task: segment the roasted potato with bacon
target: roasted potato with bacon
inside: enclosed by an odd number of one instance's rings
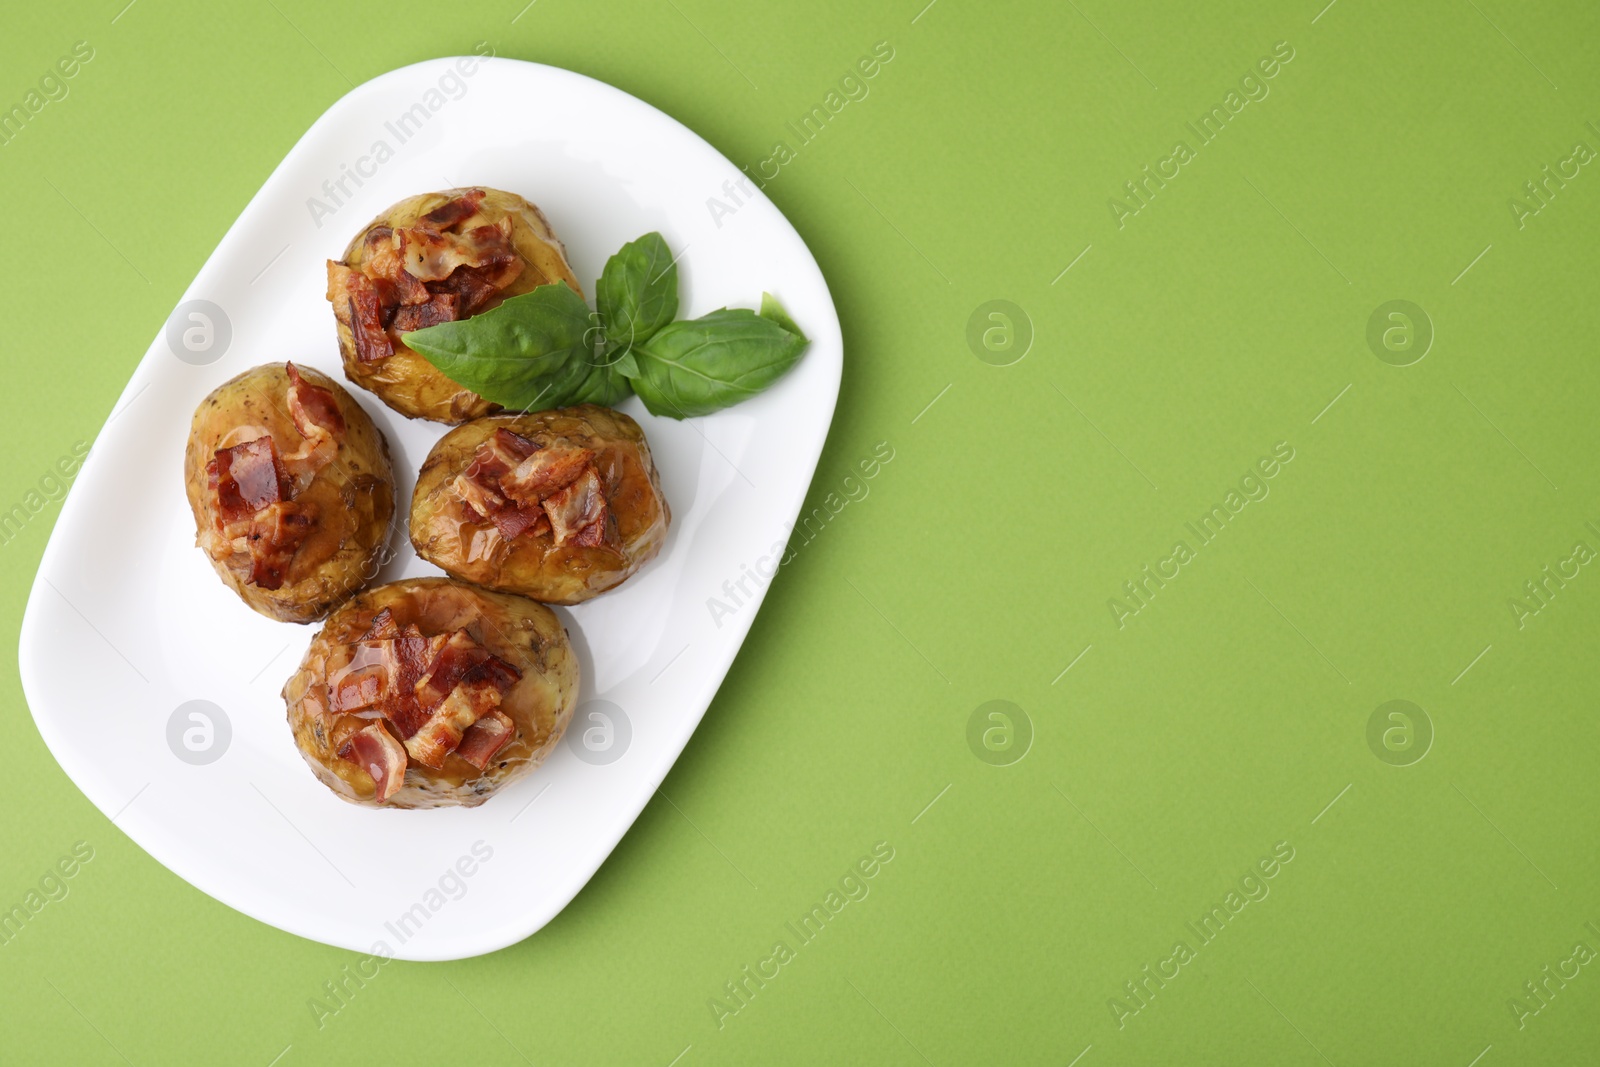
[[[625,414],[597,405],[581,405],[532,414],[487,416],[450,431],[435,444],[420,472],[410,511],[410,540],[421,557],[462,579],[550,603],[572,605],[619,585],[660,552],[671,517],[648,446],[639,424]]]
[[[486,591],[443,578],[398,581],[355,596],[330,616],[283,690],[295,743],[318,779],[343,799],[364,806],[396,808],[474,806],[539,765],[560,741],[578,697],[579,668],[562,625],[548,608],[523,598]]]
[[[402,334],[443,322],[464,319],[545,284],[562,281],[582,295],[561,243],[538,208],[516,194],[482,187],[417,195],[394,205],[355,236],[340,262],[329,260],[327,297],[333,306],[346,375],[404,415],[456,424],[500,408],[453,381],[401,341]]]
[[[197,525],[197,541],[223,581],[253,609],[280,622],[310,622],[319,618],[374,577],[394,512],[394,481],[387,442],[370,418],[344,388],[314,369],[274,363],[248,370],[215,389],[200,405],[193,418],[184,463],[185,490]]]

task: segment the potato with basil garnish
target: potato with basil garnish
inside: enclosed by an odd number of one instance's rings
[[[394,481],[387,442],[367,414],[341,386],[314,369],[274,362],[235,376],[208,395],[194,414],[183,466],[186,492],[197,526],[197,541],[221,579],[253,609],[280,622],[310,622],[319,618],[374,577],[394,510]]]
[[[350,242],[342,261],[329,261],[327,297],[333,305],[345,371],[350,380],[376,393],[388,405],[406,416],[456,424],[497,409],[498,405],[449,378],[404,343],[403,334],[445,322],[464,320],[498,306],[504,299],[559,281],[578,289],[561,243],[538,208],[514,193],[472,187],[410,197],[385,211]]]
[[[443,578],[401,580],[358,595],[331,614],[283,691],[295,743],[316,777],[342,799],[362,806],[406,809],[477,805],[540,765],[559,741],[571,717],[579,691],[579,667],[561,623],[548,608],[523,598],[486,591]]]
[[[694,320],[675,321],[678,305],[677,264],[661,234],[650,233],[626,245],[607,261],[596,287],[598,309],[592,313],[575,288],[563,282],[538,287],[466,319],[436,323],[404,334],[403,342],[449,380],[486,401],[512,410],[533,411],[587,404],[614,406],[633,391],[652,414],[681,419],[711,413],[756,395],[789,371],[809,342],[775,298],[764,294],[761,310],[721,308]]]
[[[648,446],[640,426],[625,414],[592,404],[531,414],[488,416],[452,430],[433,447],[419,475],[410,515],[411,542],[420,556],[461,579],[555,604],[578,604],[622,583],[658,554],[666,538],[671,515]]]

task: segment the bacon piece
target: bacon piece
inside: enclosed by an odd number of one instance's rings
[[[252,566],[249,582],[263,589],[272,590],[281,588],[292,560],[301,545],[314,528],[317,516],[315,509],[307,505],[290,501],[281,501],[268,505],[254,516],[247,537]]]
[[[406,743],[407,750],[413,760],[436,769],[442,767],[446,756],[463,742],[467,733],[475,724],[491,715],[500,715],[499,708],[502,696],[521,676],[520,672],[504,661],[485,653],[485,658],[463,674],[429,719]],[[464,632],[455,634],[473,644]],[[485,740],[479,739],[474,747],[483,745]],[[496,744],[490,751],[490,755],[501,746]]]
[[[464,477],[478,484],[497,490],[499,478],[513,469],[529,456],[538,451],[540,446],[535,442],[502,427],[497,429],[476,447],[472,460],[463,471]]]
[[[606,518],[602,518],[585,527],[571,539],[570,544],[579,547],[601,547],[611,543],[611,528]]]
[[[427,722],[432,710],[423,708],[417,700],[416,684],[426,672],[437,651],[449,639],[444,636],[425,638],[408,626],[401,636],[383,644],[384,660],[389,684],[383,699],[382,709],[403,741],[409,738]]]
[[[511,540],[530,530],[536,533],[549,530],[549,518],[538,504],[525,504],[506,500],[495,490],[459,475],[452,487],[462,499],[469,517],[476,521],[493,523],[503,539]]]
[[[392,612],[387,606],[374,615],[367,630],[353,643],[350,661],[330,677],[328,684],[329,697],[326,710],[333,713],[349,713],[372,709],[387,709],[390,705],[390,673],[397,668],[392,642],[403,637],[423,640],[420,631],[412,624],[403,629],[396,623]]]
[[[515,467],[522,461],[539,450],[539,445],[534,441],[500,426],[485,442],[480,444],[475,454],[475,461],[481,465],[478,473],[491,473],[496,477]]]
[[[428,673],[416,686],[419,706],[433,709],[432,714],[405,742],[408,753],[418,762],[437,769],[442,766],[446,756],[458,746],[469,727],[498,708],[501,696],[520,676],[520,672],[481,647],[464,631],[456,631],[439,651]]]
[[[495,526],[501,537],[506,540],[512,540],[526,532],[540,533],[549,531],[550,526],[548,517],[541,507],[534,505],[511,504],[487,517]]]
[[[387,671],[380,665],[370,665],[346,673],[329,685],[330,695],[326,710],[337,713],[347,713],[379,706],[387,687]]]
[[[217,450],[207,467],[208,485],[218,494],[216,527],[205,540],[207,551],[219,561],[229,552],[249,557],[249,583],[270,591],[281,588],[296,552],[314,529],[319,514],[313,506],[294,503],[292,498],[338,451],[333,426],[342,432],[344,423],[331,391],[305,382],[291,362],[286,366],[290,377],[289,406],[297,426],[314,434],[297,452],[280,456],[274,439],[268,434],[232,447]]]
[[[449,276],[439,281],[426,283],[429,291],[436,294],[449,293],[457,296],[458,316],[467,317],[481,309],[501,289],[490,278],[497,273],[478,268],[462,266],[452,271]]]
[[[287,405],[296,427],[304,440],[296,450],[281,457],[282,468],[292,481],[291,497],[304,491],[319,471],[334,461],[338,453],[339,440],[345,432],[345,421],[332,391],[306,381],[292,363],[285,364],[290,383],[287,395]]]
[[[365,238],[366,256],[362,271],[374,284],[384,308],[425,304],[431,295],[422,282],[405,271],[393,231],[389,226],[375,227]]]
[[[452,488],[478,517],[488,520],[515,506],[502,495],[499,489],[499,478],[538,450],[538,444],[503,428],[497,428],[493,434],[478,446],[473,459],[454,482]],[[525,523],[513,523],[520,530],[538,522],[536,517],[528,516]]]
[[[525,459],[512,470],[501,476],[498,483],[501,493],[508,498],[525,504],[538,504],[547,497],[575,482],[594,459],[595,453],[588,449],[562,448],[547,448],[534,453]]]
[[[484,280],[498,289],[508,284],[522,271],[522,260],[510,243],[511,221],[508,216],[498,224],[475,227],[464,235],[421,226],[397,231],[399,256],[405,272],[424,282],[436,282],[448,278],[459,266],[486,270]]]
[[[567,536],[556,541],[559,545],[569,538],[580,538],[579,545],[598,545],[606,542],[605,503],[593,465],[594,451],[580,448],[540,448],[537,443],[502,428],[479,445],[472,461],[451,486],[474,518],[493,523],[503,538],[510,540],[530,531],[536,534],[555,529],[557,509],[566,525]],[[591,479],[595,491],[561,494],[584,480],[586,473]]]
[[[529,530],[548,529],[548,518],[540,507],[505,500],[495,489],[463,475],[457,477],[452,488],[463,501],[468,517],[475,521],[492,523],[504,539],[510,540]]]
[[[387,307],[393,307],[397,305],[401,307],[420,305],[427,303],[433,295],[423,282],[413,277],[401,267],[392,278],[374,280],[374,284],[378,289],[382,303]]]
[[[400,630],[393,616],[391,609],[384,607],[373,618],[366,633],[359,638],[358,642],[369,642],[393,639],[400,636]]]
[[[461,687],[455,689],[405,743],[406,751],[414,761],[434,769],[442,768],[448,754],[460,744],[466,730],[480,718],[497,707],[500,695],[490,686]]]
[[[292,362],[287,362],[286,371],[291,383],[288,392],[288,406],[295,425],[303,437],[311,438],[321,433],[342,434],[346,424],[332,390],[306,382]]]
[[[398,308],[390,325],[398,334],[421,329],[444,322],[455,321],[458,298],[454,293],[428,294],[425,290],[426,302]]]
[[[476,227],[466,232],[466,239],[476,248],[478,261],[470,266],[482,272],[484,280],[498,290],[510,285],[522,272],[524,264],[511,242],[512,220],[507,216],[497,224]]]
[[[393,796],[402,785],[407,764],[406,750],[388,731],[380,721],[369,725],[352,735],[339,750],[339,756],[362,767],[372,777],[377,800],[381,803]]]
[[[326,299],[332,304],[337,320],[348,327],[352,324],[350,312],[350,300],[353,289],[361,287],[368,279],[339,261],[326,260],[327,282]]]
[[[384,306],[396,303],[395,284],[385,280],[381,282],[384,291],[380,292],[378,283],[364,273],[352,269],[340,262],[329,260],[327,264],[328,283],[326,297],[333,306],[338,321],[350,329],[354,336],[359,357],[364,362],[373,362],[392,354],[392,345],[383,330]],[[429,295],[421,283],[411,279],[416,288],[409,294],[412,302],[425,302]]]
[[[502,694],[510,689],[522,676],[522,672],[497,656],[491,656],[470,670],[463,678],[463,684],[475,685],[481,682],[486,682],[492,685]]]
[[[383,303],[374,282],[366,274],[353,270],[341,263],[329,259],[327,263],[328,283],[326,297],[333,305],[338,321],[352,331],[358,358],[362,362],[375,362],[393,354],[393,347],[383,328]]]
[[[560,546],[577,537],[591,526],[600,525],[603,533],[608,509],[600,481],[591,465],[580,477],[564,489],[545,498],[542,503],[550,519],[555,544]]]
[[[443,701],[454,691],[468,672],[486,660],[490,654],[464,631],[454,631],[437,653],[427,671],[415,684],[417,700],[421,706],[431,708]]]
[[[368,288],[352,292],[350,299],[351,326],[359,361],[364,363],[380,361],[394,354],[393,346],[383,327],[379,299],[376,289]]]
[[[218,493],[220,519],[224,525],[251,518],[261,509],[290,497],[291,484],[279,458],[275,443],[269,434],[229,448],[217,450],[208,467],[208,482]]]
[[[500,494],[493,481],[474,477],[470,465],[468,470],[457,477],[452,483],[452,490],[459,496],[474,515],[483,520],[487,520],[494,514],[506,508],[508,503]]]
[[[481,771],[485,769],[501,748],[514,738],[516,730],[514,721],[502,712],[495,710],[482,717],[466,730],[455,753]]]
[[[486,191],[482,189],[471,189],[462,195],[446,202],[424,216],[420,221],[424,226],[438,230],[447,230],[470,217],[477,212],[479,205],[486,195]]]
[[[371,279],[390,279],[400,272],[400,259],[393,227],[384,225],[372,228],[364,237],[365,255],[361,271]]]
[[[476,249],[454,234],[443,234],[417,228],[399,231],[400,253],[405,270],[424,282],[439,281],[447,277],[460,265],[479,266]]]

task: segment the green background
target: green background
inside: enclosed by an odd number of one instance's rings
[[[637,94],[751,167],[880,40],[895,58],[766,189],[822,263],[846,331],[844,387],[808,505],[819,505],[883,441],[895,458],[780,574],[723,689],[657,798],[579,898],[534,938],[485,958],[435,966],[393,962],[320,1027],[307,1002],[357,956],[277,932],[200,894],[149,858],[79,794],[39,740],[8,662],[2,704],[10,745],[0,902],[15,904],[80,839],[95,856],[0,955],[0,1058],[8,1062],[305,1064],[466,1055],[481,1063],[962,1063],[1581,1064],[1600,1056],[1600,966],[1586,966],[1520,1027],[1507,1002],[1583,942],[1600,949],[1593,686],[1600,578],[1589,564],[1522,623],[1508,603],[1581,542],[1600,549],[1595,276],[1600,174],[1586,166],[1520,227],[1509,201],[1582,142],[1600,148],[1599,10],[1581,3],[1265,4],[817,3],[766,10],[721,0],[337,5],[281,0],[235,5],[116,1],[11,7],[0,43],[0,100],[9,106],[80,39],[96,56],[0,155],[0,194],[7,199],[3,506],[20,501],[76,439],[92,440],[145,348],[228,225],[303,131],[353,84],[426,57],[493,50],[584,72]],[[707,1005],[879,841],[895,849],[869,889],[721,1028]],[[1295,858],[1137,1014],[1118,1019],[1107,1002],[1158,961],[1280,841]],[[1436,335],[1420,363],[1392,367],[1367,345],[1368,317],[1397,298],[1422,307]],[[10,646],[57,507],[53,502],[0,551],[5,639]],[[1366,741],[1374,709],[1395,698],[1420,705],[1437,735],[1421,762],[1394,766]],[[994,367],[967,344],[968,318],[993,298],[1019,305],[1035,336],[1020,362]],[[1017,704],[1035,735],[1023,759],[997,767],[968,747],[968,718],[992,699]],[[1205,147],[1186,129],[1283,40],[1295,58]],[[1295,458],[1204,548],[1186,530],[1281,441]],[[1182,538],[1196,555],[1121,628],[1106,602]],[[1121,228],[1107,202],[1182,139],[1196,156]]]

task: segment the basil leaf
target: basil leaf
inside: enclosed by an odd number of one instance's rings
[[[572,361],[559,381],[554,383],[550,394],[557,399],[542,405],[546,407],[558,407],[589,403],[612,407],[632,393],[631,384],[616,362],[607,365],[580,359]]]
[[[677,268],[667,244],[659,233],[651,232],[626,245],[607,261],[596,287],[597,308],[604,325],[607,351],[612,352],[649,339],[655,332],[673,321],[678,310],[678,285]]]
[[[630,380],[637,377],[640,373],[638,369],[637,360],[633,353],[632,346],[622,351],[615,359],[612,365],[622,374]]]
[[[791,333],[805,340],[803,333],[788,314],[786,310],[772,294],[764,292],[761,306],[760,315],[778,323]]]
[[[572,402],[569,397],[586,386],[594,349],[587,337],[591,315],[585,301],[562,281],[508,299],[496,307],[463,320],[439,324],[404,334],[402,340],[455,382],[506,408],[529,410],[556,407]]]
[[[735,404],[767,388],[793,365],[808,343],[777,302],[768,296],[761,316],[747,309],[721,309],[695,320],[674,322],[663,327],[646,342],[631,347],[638,373],[630,376],[634,390],[653,414],[680,419],[707,414]]]

